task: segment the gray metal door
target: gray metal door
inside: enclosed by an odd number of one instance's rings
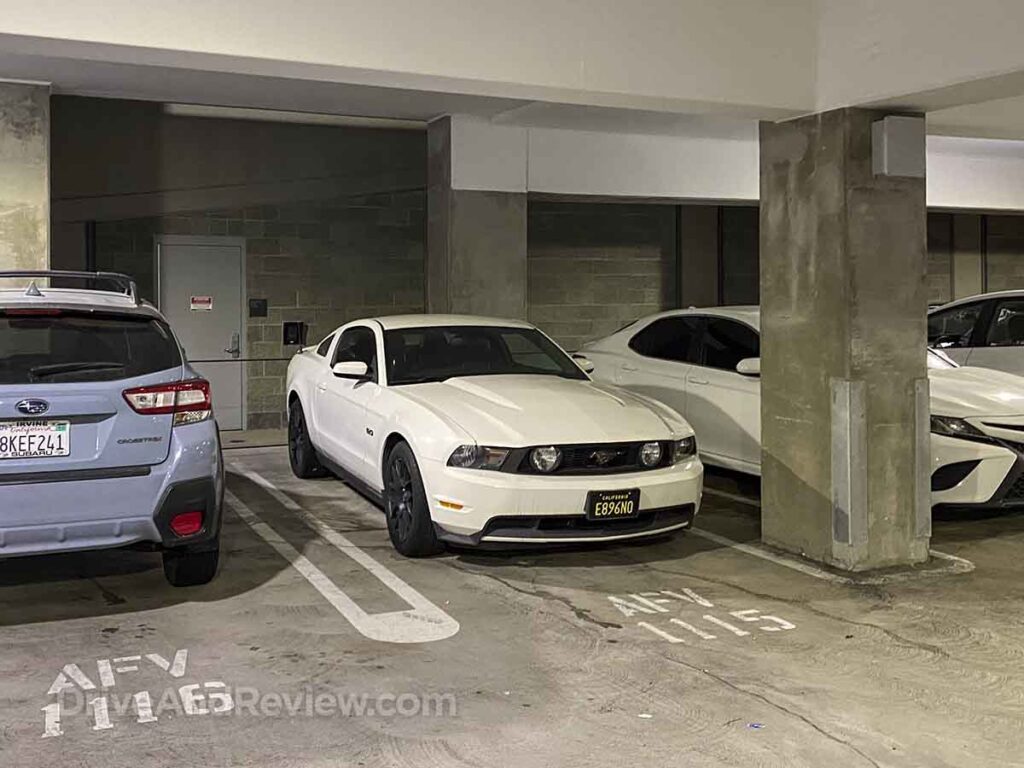
[[[244,285],[244,253],[241,245],[226,238],[178,238],[160,237],[157,243],[157,262],[159,281],[159,306],[185,349],[188,361],[211,385],[214,409],[221,430],[236,430],[245,428],[244,399],[244,366],[242,351],[244,347],[243,293]]]

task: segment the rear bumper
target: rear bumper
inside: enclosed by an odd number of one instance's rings
[[[40,473],[15,484],[0,485],[0,558],[82,550],[110,548],[145,542],[161,546],[187,546],[199,549],[214,542],[220,530],[223,489],[223,466],[216,423],[211,420],[173,429],[168,457],[163,463],[130,471],[116,470],[91,476],[68,473]],[[194,509],[200,503],[205,512],[203,529],[193,536],[179,538],[170,531],[169,519],[184,506]]]

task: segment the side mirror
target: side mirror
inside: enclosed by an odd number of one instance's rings
[[[591,360],[584,355],[580,354],[573,354],[571,356],[574,361],[585,373],[590,374],[595,370],[595,365]]]
[[[736,366],[736,370],[739,374],[750,377],[760,377],[760,358],[748,358],[740,361]]]
[[[336,363],[332,368],[332,372],[336,377],[349,379],[364,380],[368,378],[368,367],[366,363],[359,361],[347,361]]]

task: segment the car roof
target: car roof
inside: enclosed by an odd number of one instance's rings
[[[1008,290],[974,295],[958,299],[935,307],[929,310],[929,314],[942,310],[986,300],[1005,298],[1024,298],[1024,290]]]
[[[648,323],[658,319],[683,316],[700,316],[721,317],[741,321],[758,330],[760,325],[760,308],[756,305],[738,305],[734,306],[702,307],[704,308],[692,307],[667,311],[641,318],[638,322]]]
[[[146,302],[138,303],[128,295],[114,292],[84,289],[54,288],[36,286],[36,291],[29,291],[24,288],[0,288],[0,309],[53,308],[106,311],[116,310],[120,313],[145,315],[155,317],[162,317],[156,308]]]
[[[504,319],[469,315],[443,314],[410,314],[406,315],[387,316],[372,318],[381,325],[384,330],[396,330],[427,327],[472,326],[534,328],[531,324],[521,320]]]

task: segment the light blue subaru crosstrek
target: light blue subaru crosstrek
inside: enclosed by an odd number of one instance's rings
[[[189,365],[165,318],[152,306],[138,299],[133,279],[113,273],[45,272],[0,272],[0,558],[134,545],[162,551],[165,576],[176,587],[209,582],[217,571],[224,485],[221,448],[208,385]],[[87,287],[52,287],[83,284]]]

